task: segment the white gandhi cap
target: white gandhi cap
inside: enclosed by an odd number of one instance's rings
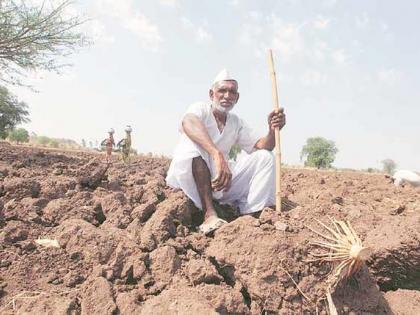
[[[236,81],[230,74],[227,69],[222,69],[215,78],[213,82],[213,85],[217,83],[217,82],[224,81],[229,81],[231,80]]]

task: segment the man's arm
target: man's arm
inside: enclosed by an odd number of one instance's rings
[[[196,115],[192,114],[186,114],[182,121],[182,125],[184,133],[193,141],[201,146],[204,150],[208,152],[212,157],[221,153],[216,146],[210,137],[204,125],[200,119]]]
[[[282,109],[281,107],[279,111],[273,111],[269,114],[268,119],[269,130],[268,134],[264,137],[260,138],[256,143],[254,147],[258,150],[259,149],[265,149],[271,151],[274,149],[275,143],[275,130],[278,126],[279,130],[283,128],[286,122],[286,120],[283,107]]]
[[[265,149],[271,151],[274,149],[275,143],[275,135],[273,130],[270,130],[268,134],[264,137],[260,138],[256,143],[254,147],[258,150],[263,149]]]
[[[206,151],[208,152],[215,162],[216,169],[217,173],[217,177],[212,181],[212,185],[213,189],[217,191],[224,189],[225,191],[228,190],[231,182],[232,175],[230,171],[227,163],[224,157],[222,152],[218,149],[210,137],[203,123],[196,115],[192,114],[187,114],[182,121],[183,130],[188,137],[193,141],[199,145]]]

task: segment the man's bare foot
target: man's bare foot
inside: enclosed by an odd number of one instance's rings
[[[227,223],[228,222],[224,220],[219,218],[215,215],[210,215],[212,216],[207,217],[203,223],[199,227],[199,231],[205,235],[207,235],[221,227],[222,225]]]

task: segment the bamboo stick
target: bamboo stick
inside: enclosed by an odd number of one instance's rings
[[[276,185],[276,192],[275,196],[276,202],[276,211],[279,212],[281,211],[281,158],[280,139],[280,135],[279,128],[275,128],[275,149]],[[277,87],[276,75],[274,65],[272,50],[269,48],[269,60],[270,72],[272,83],[272,90],[273,106],[275,111],[279,111],[279,105]]]

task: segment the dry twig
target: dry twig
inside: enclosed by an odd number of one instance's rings
[[[33,291],[23,291],[19,293],[12,297],[8,303],[1,309],[0,310],[0,314],[3,314],[10,305],[12,305],[12,309],[16,311],[16,301],[22,299],[26,299],[37,298],[42,295],[54,294],[59,295],[69,294],[73,292],[80,290],[78,289],[74,289],[72,290],[57,292],[53,292]]]
[[[283,260],[281,260],[281,264],[280,265],[281,269],[285,272],[294,284],[295,285],[297,289],[304,298],[312,304],[316,304],[303,292],[295,281],[288,271],[284,268],[283,264]]]

